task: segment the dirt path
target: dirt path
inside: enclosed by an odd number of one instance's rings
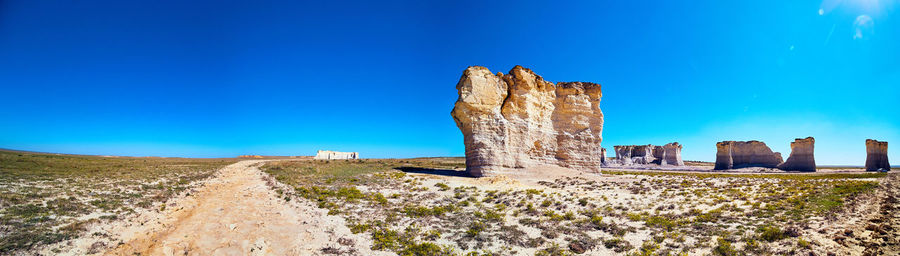
[[[144,228],[124,230],[122,235],[124,243],[104,254],[109,255],[133,255],[137,253],[144,255],[310,255],[321,254],[324,248],[350,254],[371,255],[365,240],[351,234],[340,218],[328,215],[305,202],[289,202],[281,198],[267,186],[263,173],[257,168],[262,161],[243,161],[224,168],[216,177],[205,184],[190,196],[178,200],[170,205],[171,209],[164,212],[162,219],[153,221]]]

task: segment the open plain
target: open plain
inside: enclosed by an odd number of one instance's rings
[[[661,170],[605,169],[601,175],[549,166],[536,167],[518,176],[467,177],[463,158],[370,159],[360,160],[229,160],[112,158],[3,152],[2,244],[3,254],[20,255],[386,255],[779,255],[791,254],[838,255],[897,255],[900,219],[896,210],[900,179],[896,173],[880,173],[843,169],[823,169],[816,173],[757,173]],[[50,166],[66,163],[65,170],[82,170],[95,174],[72,173],[31,176],[21,175],[28,165],[13,169],[5,167],[30,161]],[[162,187],[130,185],[139,178],[143,184],[183,184]],[[58,200],[42,191],[56,191],[72,200]],[[127,170],[152,170],[138,176]],[[709,169],[709,164],[687,162],[691,165]],[[147,197],[127,196],[137,193],[160,195]]]

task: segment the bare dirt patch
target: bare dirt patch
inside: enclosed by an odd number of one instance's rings
[[[105,254],[110,255],[132,255],[138,253],[144,255],[310,255],[328,251],[352,254],[372,255],[364,240],[357,239],[343,224],[340,218],[326,215],[320,210],[302,203],[292,203],[281,197],[267,185],[265,177],[256,166],[263,161],[243,161],[224,168],[217,177],[209,181],[190,196],[179,200],[160,218],[147,220],[142,228],[134,229],[122,228],[118,230],[125,242]]]

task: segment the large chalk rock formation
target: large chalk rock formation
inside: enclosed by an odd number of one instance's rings
[[[891,169],[889,164],[887,152],[888,148],[888,142],[866,139],[866,148],[867,156],[865,165],[866,171],[879,171],[880,168],[885,171],[889,171]]]
[[[717,150],[716,161],[714,169],[719,170],[739,168],[750,167],[763,167],[772,168],[776,167],[783,162],[781,154],[777,152],[773,152],[764,142],[755,141],[723,141],[717,143]]]
[[[664,159],[663,163],[670,165],[681,166],[685,166],[681,156],[682,145],[677,142],[672,142],[661,147],[664,151],[663,158]]]
[[[816,166],[814,156],[814,147],[815,139],[812,137],[808,137],[803,139],[797,138],[795,141],[791,143],[791,152],[787,160],[783,163],[777,166],[780,169],[790,171],[808,171],[812,172],[816,171]]]
[[[342,152],[323,150],[318,150],[316,155],[313,159],[335,160],[350,159],[359,159],[359,155],[358,152]]]
[[[459,97],[451,114],[464,137],[467,171],[474,176],[487,176],[515,172],[517,168],[523,168],[545,164],[596,171],[600,172],[602,150],[600,146],[602,138],[603,115],[599,107],[601,88],[599,84],[580,82],[550,83],[527,68],[516,66],[507,74],[493,74],[485,67],[474,66],[466,69],[457,85]]]
[[[616,154],[616,162],[621,165],[644,164],[675,165],[682,166],[684,165],[681,156],[681,151],[682,147],[677,141],[663,146],[647,145],[624,145],[614,146]]]

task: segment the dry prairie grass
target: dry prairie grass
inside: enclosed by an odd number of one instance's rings
[[[139,208],[161,208],[169,198],[189,188],[193,182],[207,178],[220,168],[236,161],[228,159],[141,158],[84,156],[0,151],[0,254],[12,254],[25,252],[40,246],[68,240],[82,235],[90,224],[119,219]],[[100,237],[105,234],[89,234]]]
[[[880,189],[882,181],[897,178],[895,174],[865,173],[803,174],[744,174],[612,171],[602,175],[572,176],[513,187],[489,186],[477,179],[403,172],[397,170],[422,169],[462,169],[461,161],[439,161],[432,159],[397,160],[314,161],[272,162],[261,168],[281,182],[291,187],[295,191],[280,191],[286,200],[299,198],[313,201],[330,213],[349,219],[353,232],[366,233],[374,240],[373,249],[393,251],[405,255],[541,255],[600,254],[656,255],[711,254],[717,255],[823,253],[831,244],[812,234],[820,232],[827,223],[839,221],[838,213],[848,204],[856,204],[859,197]]]

